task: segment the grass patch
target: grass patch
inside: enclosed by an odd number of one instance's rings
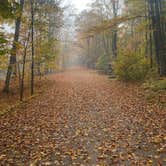
[[[145,98],[150,102],[164,105],[165,107],[166,105],[166,78],[164,78],[157,80],[149,81],[143,84],[143,86],[145,90]]]
[[[166,78],[160,80],[158,80],[151,82],[146,83],[144,84],[145,88],[146,89],[150,89],[154,91],[157,91],[166,90]]]

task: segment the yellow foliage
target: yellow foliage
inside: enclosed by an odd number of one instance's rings
[[[123,52],[123,54],[119,55],[117,60],[115,64],[115,72],[117,75],[119,79],[124,80],[141,81],[145,79],[149,69],[149,64],[145,57],[142,56],[137,53],[130,51],[126,52]]]

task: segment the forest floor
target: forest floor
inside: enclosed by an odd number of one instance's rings
[[[162,166],[166,165],[166,111],[164,107],[161,107],[157,104],[148,104],[144,99],[144,93],[139,85],[135,85],[128,83],[124,83],[110,79],[106,76],[97,74],[95,71],[83,69],[76,70],[72,69],[65,72],[49,76],[49,80],[53,82],[45,92],[29,101],[24,103],[20,106],[12,111],[5,114],[0,117],[0,165],[4,166],[9,165],[15,166],[22,165],[33,166],[37,165],[46,166],[103,166],[137,166]]]
[[[0,80],[0,115],[2,115],[7,112],[16,107],[17,107],[23,103],[19,102],[20,98],[20,95],[18,78],[11,80],[10,92],[8,94],[3,92],[4,85],[4,81]],[[24,91],[24,101],[26,101],[30,100],[35,97],[41,94],[42,93],[51,86],[54,82],[54,80],[49,79],[51,80],[46,79],[49,77],[45,77],[39,78],[40,77],[35,77],[35,95],[33,96],[31,96],[30,91],[30,79],[26,78],[25,80]]]

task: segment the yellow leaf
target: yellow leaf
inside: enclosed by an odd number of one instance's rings
[[[3,159],[7,156],[5,155],[1,155],[0,158],[1,161]]]
[[[166,140],[166,136],[165,135],[163,139],[164,139],[165,142]]]

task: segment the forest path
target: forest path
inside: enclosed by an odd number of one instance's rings
[[[95,71],[83,69],[75,70],[74,69],[51,76],[51,78],[54,82],[54,85],[45,93],[15,111],[5,115],[0,118],[0,165],[35,165],[68,166],[72,165],[83,166],[99,166],[138,165],[142,165],[165,164],[164,159],[166,157],[164,149],[166,138],[161,140],[156,140],[154,145],[150,140],[150,135],[155,133],[156,136],[160,131],[164,134],[165,130],[161,123],[160,130],[152,127],[151,121],[146,120],[140,111],[141,107],[132,112],[128,109],[123,111],[119,106],[112,103],[114,93],[110,86],[111,82],[107,77],[96,73]],[[144,128],[146,124],[151,126],[152,130]],[[159,154],[156,149],[161,149]],[[123,95],[120,91],[119,95]]]

